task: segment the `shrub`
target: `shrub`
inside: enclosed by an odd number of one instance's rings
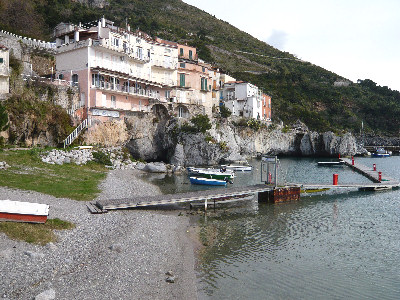
[[[229,118],[227,117],[231,116],[232,113],[229,108],[228,109],[225,105],[221,105],[223,106],[220,106],[220,113],[222,118]]]
[[[198,132],[204,133],[212,127],[208,116],[200,114],[195,116],[190,120],[193,125],[192,125],[187,122],[184,123],[181,127],[181,131],[185,132],[194,133],[200,133]]]
[[[97,151],[92,153],[94,159],[97,163],[110,166],[112,165],[109,155],[106,154],[106,153],[99,151]]]
[[[258,131],[261,127],[261,121],[259,120],[257,120],[253,118],[247,121],[247,126],[256,131]]]

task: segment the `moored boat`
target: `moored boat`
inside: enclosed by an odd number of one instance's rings
[[[189,177],[190,181],[192,184],[203,185],[223,186],[225,186],[227,185],[227,181],[225,180],[211,179],[207,178],[195,177]]]
[[[223,169],[230,170],[237,172],[239,171],[243,172],[252,171],[252,166],[246,165],[221,165],[222,170]]]
[[[192,168],[188,168],[189,174],[191,176],[205,178],[223,180],[230,180],[234,179],[235,176],[233,171],[229,170],[218,169],[208,168],[196,168],[190,167]]]
[[[371,156],[376,157],[388,157],[392,155],[391,151],[388,151],[383,148],[384,147],[381,147],[377,148],[375,152],[371,153]]]
[[[0,220],[20,222],[40,223],[44,223],[46,222],[49,210],[49,205],[36,203],[25,202],[6,200],[0,200]]]

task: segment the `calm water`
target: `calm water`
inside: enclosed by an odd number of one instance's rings
[[[382,192],[356,192],[350,191],[340,194],[331,192],[327,195],[304,197],[297,202],[274,205],[270,204],[259,204],[255,201],[217,210],[201,220],[201,234],[210,241],[202,257],[198,272],[199,299],[400,299],[400,190]],[[332,182],[332,173],[339,173],[339,182],[369,182],[365,178],[345,167],[331,168],[316,166],[317,159],[294,159],[282,158],[279,169],[280,179],[287,182],[322,183]],[[394,157],[381,159],[367,158],[356,158],[362,163],[368,166],[376,162],[378,169],[394,178],[400,179],[400,157]],[[184,176],[162,178],[158,183],[164,186],[164,192],[176,192],[189,190],[193,188]],[[260,175],[257,169],[250,174],[239,174],[235,181],[235,186],[259,182]],[[252,162],[259,170],[259,161]]]

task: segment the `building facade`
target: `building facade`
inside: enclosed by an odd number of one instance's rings
[[[77,114],[83,119],[90,116],[100,120],[106,120],[110,118],[120,118],[132,111],[148,112],[154,104],[169,102],[171,93],[177,85],[177,74],[178,52],[176,44],[159,39],[153,39],[145,33],[138,31],[134,32],[114,26],[113,23],[103,18],[96,24],[89,26],[73,26],[61,23],[55,29],[56,42],[58,49],[56,57],[57,75],[60,79],[70,81],[75,85],[79,85],[81,93],[81,105],[77,109]]]
[[[0,100],[5,98],[6,96],[9,92],[9,75],[10,77],[9,70],[9,49],[3,45],[0,44]]]
[[[250,83],[242,81],[231,81],[229,82],[225,82],[223,88],[223,101],[225,106],[231,111],[233,116],[239,116],[247,118],[262,119],[263,112],[262,109],[262,91],[258,89],[258,87]]]

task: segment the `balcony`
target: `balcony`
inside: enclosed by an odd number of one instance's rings
[[[96,88],[112,92],[121,93],[139,97],[140,98],[153,99],[160,100],[160,94],[153,90],[138,89],[138,88],[131,86],[122,85],[110,83],[108,82],[99,82],[95,84],[97,85],[92,85],[92,88]]]
[[[177,63],[173,63],[169,62],[169,63],[163,60],[152,60],[152,67],[156,67],[168,69],[172,69],[173,70],[177,68]]]

